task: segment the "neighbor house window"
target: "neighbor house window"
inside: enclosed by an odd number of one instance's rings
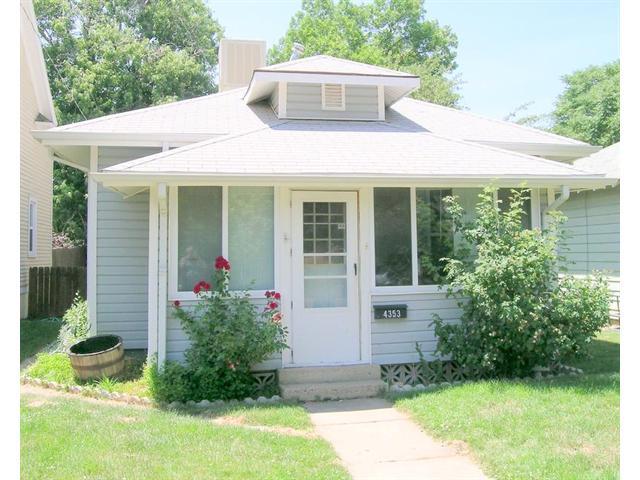
[[[28,246],[28,255],[33,257],[37,255],[37,204],[36,200],[29,198],[28,221],[28,230],[27,234],[28,238],[27,240]]]
[[[376,286],[400,286],[412,284],[412,243],[411,220],[411,193],[409,188],[374,188],[375,268]]]
[[[522,218],[522,226],[527,229],[531,229],[532,227],[531,192],[530,190],[524,189],[525,196],[527,197],[523,205],[523,209],[525,213]],[[511,204],[512,188],[499,188],[497,194],[497,199],[500,201],[499,206],[502,211],[507,211]],[[523,191],[523,189],[515,189],[513,190]]]
[[[230,284],[232,290],[262,290],[274,287],[274,191],[272,187],[250,187],[186,186],[177,188],[177,208],[173,208],[178,221],[174,221],[177,231],[177,266],[177,292],[191,292],[194,284],[203,279],[208,280],[212,278],[214,261],[217,256],[222,255],[228,258],[232,266]]]
[[[444,262],[440,259],[452,256],[454,235],[452,220],[445,210],[443,199],[452,194],[452,189],[391,188],[374,188],[375,269],[376,273],[375,282],[377,286],[412,286],[441,284],[444,280]]]

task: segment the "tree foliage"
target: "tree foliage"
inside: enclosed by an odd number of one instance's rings
[[[463,311],[460,323],[452,324],[446,322],[436,315],[434,321],[438,341],[437,352],[450,356],[470,373],[493,376],[530,375],[535,366],[547,366],[585,354],[587,344],[608,321],[609,305],[609,292],[605,281],[600,276],[584,279],[576,279],[570,276],[559,278],[558,242],[563,236],[561,228],[562,217],[556,214],[545,229],[525,229],[523,225],[525,195],[522,190],[512,190],[509,208],[500,208],[494,199],[495,188],[486,188],[480,196],[476,219],[467,225],[463,223],[464,211],[453,196],[446,199],[448,209],[467,248],[471,246],[475,252],[473,260],[446,259],[445,271],[451,288],[449,293],[460,299],[460,305]]]
[[[620,65],[618,60],[601,66],[592,66],[563,77],[565,89],[558,99],[553,114],[555,124],[553,130],[556,133],[578,139],[596,145],[607,146],[620,141]]]
[[[449,76],[457,68],[456,59],[457,37],[448,26],[440,26],[436,20],[427,18],[423,0],[375,0],[370,3],[361,4],[348,0],[303,0],[301,9],[292,17],[287,33],[269,50],[269,63],[277,63],[289,60],[294,42],[302,43],[305,47],[304,56],[326,54],[414,73],[421,77],[421,88],[413,93],[413,97],[449,106],[455,106],[460,97],[457,92],[458,78]]]
[[[215,92],[214,70],[217,64],[217,52],[222,29],[202,0],[156,0],[150,1],[116,0],[35,0],[34,5],[37,16],[54,104],[61,124],[77,121]],[[54,231],[67,234],[75,242],[84,242],[86,218],[86,181],[82,172],[56,164],[54,176]]]

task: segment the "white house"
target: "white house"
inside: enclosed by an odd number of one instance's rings
[[[564,245],[563,254],[569,261],[567,265],[569,273],[580,276],[589,274],[596,270],[604,272],[607,277],[612,295],[612,317],[619,319],[620,263],[620,144],[617,143],[589,156],[574,161],[573,165],[581,169],[604,174],[608,178],[612,180],[612,185],[599,189],[586,189],[573,192],[561,209],[567,217],[566,230],[569,235]]]
[[[20,5],[21,24],[20,29],[20,224],[20,303],[21,319],[28,315],[27,306],[29,287],[28,271],[30,267],[50,266],[52,261],[52,184],[53,162],[48,149],[32,136],[32,131],[50,128],[56,126],[56,118],[51,96],[43,55],[36,28],[36,18],[31,1],[21,0]]]
[[[261,303],[265,289],[280,290],[290,348],[260,368],[314,367],[332,365],[364,365],[365,377],[380,366],[416,362],[415,342],[430,356],[436,341],[430,324],[434,313],[455,322],[461,311],[438,287],[437,262],[451,242],[439,199],[457,193],[471,210],[480,188],[492,182],[507,188],[526,182],[532,188],[531,223],[534,228],[544,221],[546,210],[559,207],[572,190],[612,185],[612,179],[561,162],[597,152],[598,148],[563,137],[406,97],[421,81],[415,75],[326,56],[303,58],[272,66],[264,66],[264,42],[223,42],[220,84],[242,85],[213,95],[108,116],[35,133],[61,160],[89,171],[88,292],[92,332],[121,334],[128,348],[146,348],[160,359],[180,359],[188,342],[169,306],[177,298],[185,305],[195,301],[192,285],[209,272],[216,256],[223,254],[232,263],[232,288],[250,288]],[[429,211],[429,223],[419,212]],[[387,311],[374,307],[394,306]]]

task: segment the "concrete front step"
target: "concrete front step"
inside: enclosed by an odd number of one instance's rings
[[[384,390],[385,384],[379,377],[377,380],[361,380],[303,383],[298,383],[280,384],[281,395],[283,399],[289,400],[312,401],[348,399],[371,397],[378,396]]]
[[[279,385],[336,382],[365,381],[370,380],[381,380],[380,365],[362,364],[356,364],[354,365],[326,366],[310,367],[295,367],[285,368],[278,370]]]

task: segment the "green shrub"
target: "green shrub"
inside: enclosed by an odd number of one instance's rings
[[[563,236],[561,225],[564,218],[554,211],[548,226],[543,229],[524,229],[522,224],[524,192],[512,189],[510,206],[502,211],[494,200],[495,188],[487,187],[480,196],[476,219],[468,224],[463,224],[463,209],[454,197],[445,198],[447,210],[451,215],[467,252],[471,246],[476,255],[466,260],[447,258],[445,270],[450,287],[449,294],[459,299],[463,312],[460,323],[448,324],[436,315],[433,320],[438,341],[437,352],[448,355],[470,374],[494,376],[529,375],[535,366],[546,366],[582,355],[586,345],[608,321],[608,291],[606,283],[601,276],[580,280],[569,277],[559,278],[560,264],[557,252],[558,242]]]
[[[27,370],[27,375],[31,377],[38,378],[43,380],[52,381],[64,384],[72,384],[76,383],[73,368],[68,357],[65,353],[58,353],[42,353],[38,354],[35,361]]]
[[[59,347],[62,351],[66,351],[75,343],[87,337],[89,333],[89,325],[87,301],[82,298],[77,292],[73,303],[63,316],[63,323],[58,336]]]
[[[252,367],[285,348],[286,331],[281,322],[282,317],[279,309],[280,293],[266,291],[267,306],[259,312],[246,292],[237,294],[228,290],[230,265],[223,257],[216,259],[213,287],[203,279],[193,287],[199,301],[192,309],[183,308],[176,300],[174,311],[190,341],[190,346],[185,353],[185,363],[166,362],[162,371],[151,371],[153,396],[159,401],[243,398],[255,394],[256,384],[251,372]]]

